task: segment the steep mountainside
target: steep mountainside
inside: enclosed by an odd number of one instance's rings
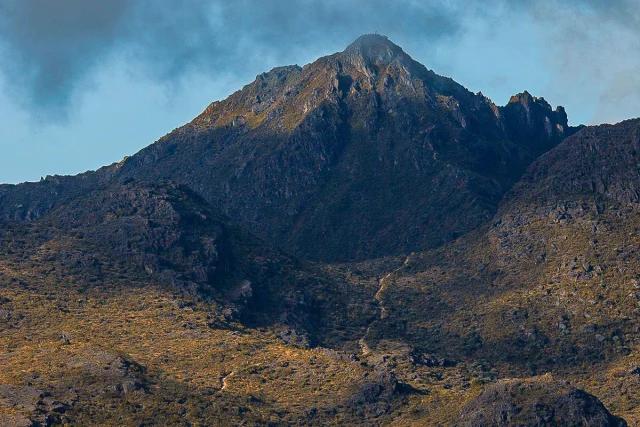
[[[37,220],[27,224],[6,223],[2,229],[3,261],[22,269],[45,269],[50,279],[57,278],[61,283],[71,280],[88,286],[105,286],[109,283],[160,283],[180,295],[212,299],[229,305],[235,313],[256,299],[256,295],[264,295],[270,293],[258,286],[269,286],[268,274],[278,276],[277,283],[269,290],[275,293],[292,291],[298,278],[287,280],[286,276],[295,270],[295,263],[277,252],[269,249],[238,230],[226,226],[224,217],[215,213],[196,195],[186,188],[172,185],[139,186],[135,182],[91,192],[55,208]],[[274,300],[263,300],[265,308],[273,305]],[[254,302],[252,314],[256,315],[259,309]],[[265,273],[275,265],[280,270]]]
[[[35,271],[64,283],[69,280],[87,287],[107,286],[111,283],[149,283],[161,285],[178,295],[220,304],[225,319],[239,321],[255,326],[266,325],[283,327],[283,333],[292,334],[301,344],[318,343],[328,339],[337,346],[342,342],[357,339],[364,332],[367,317],[374,312],[365,303],[360,311],[354,310],[349,320],[340,312],[354,298],[369,299],[373,291],[364,290],[362,296],[314,266],[303,264],[272,248],[250,234],[229,224],[229,220],[186,187],[167,184],[143,185],[135,181],[122,185],[114,185],[85,194],[55,208],[40,218],[30,223],[7,222],[0,233],[4,260],[17,268]],[[326,328],[340,329],[343,333],[325,337],[322,332]]]
[[[96,175],[58,184],[59,178],[26,187],[0,189],[3,217],[33,218],[53,204],[52,194],[75,195],[80,184],[92,179],[98,183],[131,178],[152,182],[165,178],[188,186],[224,211],[234,221],[291,253],[318,260],[350,260],[400,254],[439,245],[478,226],[492,216],[501,197],[533,159],[572,132],[563,108],[553,109],[541,98],[535,98],[526,92],[514,97],[501,109],[481,94],[471,93],[451,79],[440,76],[422,66],[383,36],[371,35],[360,37],[343,52],[322,58],[302,68],[296,66],[275,68],[224,101],[212,103],[198,118],[121,163],[102,170]]]
[[[397,407],[415,393],[401,384],[387,368],[359,363],[356,359],[326,348],[311,349],[310,345],[329,345],[338,348],[364,334],[366,319],[374,314],[366,289],[359,292],[318,269],[306,267],[235,227],[187,188],[168,184],[147,186],[132,182],[85,194],[59,206],[31,223],[5,223],[0,231],[0,403],[0,425],[48,425],[67,423],[74,425],[175,425],[186,419],[193,423],[216,424],[227,422],[325,424],[330,421],[353,424],[389,419]],[[273,392],[262,392],[265,383]]]
[[[583,129],[537,160],[511,192],[491,223],[440,249],[409,256],[404,265],[385,278],[376,296],[381,310],[362,342],[369,351],[403,355],[398,349],[406,346],[413,352],[434,354],[437,359],[481,362],[496,376],[519,376],[555,372],[585,387],[625,414],[626,420],[636,423],[640,418],[640,401],[634,391],[640,384],[637,372],[640,365],[640,292],[640,263],[635,255],[640,247],[640,211],[638,201],[640,150],[640,120],[631,120],[614,126],[606,125]]]

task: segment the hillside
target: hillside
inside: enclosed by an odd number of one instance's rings
[[[399,345],[434,354],[437,359],[449,359],[482,364],[497,377],[535,375],[551,372],[573,381],[594,392],[613,408],[625,411],[625,418],[633,424],[639,419],[638,400],[635,392],[639,379],[635,372],[639,364],[638,341],[640,267],[634,254],[639,246],[640,218],[637,199],[640,121],[632,120],[614,126],[606,125],[583,129],[534,162],[501,205],[499,212],[489,224],[439,249],[409,256],[405,264],[386,278],[377,295],[382,314],[372,325],[365,341],[369,350],[396,353]]]
[[[503,107],[422,66],[384,36],[364,35],[340,52],[303,66],[280,67],[264,74],[225,100],[214,102],[197,118],[122,162],[80,175],[47,177],[40,182],[0,186],[0,413],[1,425],[300,425],[619,426],[640,424],[640,262],[640,119],[592,127],[570,128],[565,111],[525,92],[514,96]]]
[[[170,184],[146,186],[133,182],[90,193],[58,207],[31,223],[5,223],[1,234],[0,305],[4,372],[0,378],[0,419],[11,425],[55,424],[178,425],[184,422],[271,424],[408,424],[436,420],[447,424],[459,418],[464,423],[476,399],[486,399],[480,392],[499,377],[490,365],[471,360],[449,359],[420,351],[408,337],[385,336],[396,344],[367,349],[372,328],[368,321],[379,316],[375,303],[378,278],[390,269],[401,270],[394,259],[329,266],[301,264],[226,223],[226,219],[188,189]],[[580,399],[596,399],[559,385],[556,392],[544,381],[547,405],[563,405],[567,395],[575,407],[567,417],[579,417],[587,409]],[[594,416],[618,422],[602,407]],[[528,394],[515,398],[530,401],[536,397]]]
[[[3,371],[0,381],[0,419],[18,423],[127,424],[176,422],[184,416],[194,421],[241,420],[264,423],[272,419],[283,421],[350,419],[363,422],[361,411],[381,411],[380,416],[399,404],[404,395],[391,372],[364,365],[329,349],[309,349],[323,340],[323,331],[330,325],[348,335],[368,313],[344,313],[346,304],[358,294],[316,269],[307,268],[244,232],[226,224],[225,219],[190,190],[176,185],[145,186],[130,183],[96,191],[59,206],[30,224],[5,223],[0,234],[0,321]],[[265,394],[259,390],[268,381],[275,393]],[[308,415],[310,402],[320,405],[312,415]],[[337,343],[344,341],[337,332],[330,339]]]

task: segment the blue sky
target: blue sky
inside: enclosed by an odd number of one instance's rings
[[[596,124],[640,116],[640,14],[637,0],[530,1],[498,0],[492,2],[399,0],[392,2],[377,0],[259,0],[213,1],[187,0],[4,0],[0,5],[0,182],[18,183],[50,174],[73,174],[121,160],[194,117],[210,102],[222,98],[254,79],[257,74],[279,65],[308,63],[317,57],[343,49],[360,34],[374,32],[384,34],[419,61],[440,74],[450,76],[474,92],[481,91],[502,106],[512,94],[526,90],[566,109],[571,123]]]

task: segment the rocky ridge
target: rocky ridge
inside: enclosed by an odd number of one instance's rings
[[[200,116],[123,162],[76,178],[51,176],[42,183],[0,188],[1,217],[23,219],[36,218],[54,205],[92,187],[133,179],[149,182],[168,180],[188,186],[240,225],[290,253],[309,259],[340,261],[401,254],[437,246],[477,227],[492,216],[501,198],[533,159],[573,132],[561,107],[553,111],[547,102],[525,92],[512,98],[505,107],[498,107],[481,94],[473,94],[449,78],[440,76],[410,58],[402,49],[381,35],[367,35],[358,39],[343,51],[320,59],[303,67],[281,67],[258,76],[255,81],[225,100],[212,103]]]

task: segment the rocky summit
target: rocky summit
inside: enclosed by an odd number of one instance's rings
[[[306,65],[274,68],[224,100],[211,103],[198,117],[123,161],[75,176],[48,176],[39,182],[0,186],[0,425],[292,425],[624,426],[640,424],[640,266],[636,255],[640,241],[640,118],[613,125],[571,127],[565,111],[523,90],[502,107],[421,65],[383,35],[363,35],[341,51]]]
[[[55,178],[34,188],[28,185],[4,191],[2,215],[8,218],[35,218],[63,198],[72,197],[91,184],[134,179],[149,182],[165,179],[187,185],[243,227],[295,256],[322,261],[350,261],[401,254],[436,247],[479,226],[494,214],[500,199],[536,157],[572,133],[563,108],[552,109],[547,102],[526,92],[514,96],[505,107],[498,107],[481,94],[473,94],[449,78],[441,77],[410,58],[403,50],[381,35],[364,35],[341,52],[320,59],[302,68],[297,66],[281,67],[258,76],[255,81],[221,102],[214,102],[196,119],[119,164],[73,179]],[[37,196],[22,200],[33,191]]]

